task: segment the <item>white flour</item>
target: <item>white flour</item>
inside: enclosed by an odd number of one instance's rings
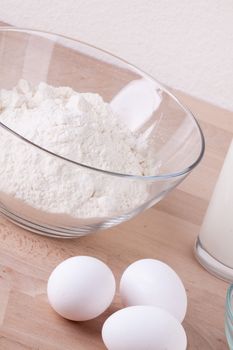
[[[146,143],[140,142],[140,137],[134,134],[114,115],[109,106],[99,95],[90,93],[78,93],[68,87],[53,87],[41,82],[36,88],[32,88],[22,79],[14,90],[0,90],[0,121],[20,134],[38,145],[62,156],[80,163],[105,170],[126,174],[143,175],[155,174],[155,170],[151,166]],[[38,209],[51,213],[63,213],[76,217],[86,218],[96,216],[106,216],[119,214],[123,211],[129,211],[143,203],[147,196],[146,187],[135,182],[115,177],[106,176],[96,172],[92,172],[49,155],[22,141],[1,128],[0,135],[0,191],[10,195]]]

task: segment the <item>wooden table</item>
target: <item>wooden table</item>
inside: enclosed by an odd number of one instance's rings
[[[64,259],[76,255],[92,255],[104,261],[112,268],[118,282],[125,268],[135,260],[148,257],[162,260],[170,265],[181,276],[188,294],[188,311],[184,322],[190,350],[222,350],[227,349],[224,331],[224,307],[227,284],[210,275],[198,264],[193,255],[193,248],[201,223],[233,133],[233,113],[224,110],[177,92],[175,93],[196,115],[203,129],[206,140],[206,153],[203,161],[184,182],[160,203],[132,220],[112,229],[87,237],[75,240],[61,240],[42,237],[19,228],[0,217],[0,350],[9,350],[37,349],[44,350],[91,350],[104,349],[101,337],[101,327],[108,315],[121,307],[118,292],[110,309],[103,315],[97,319],[81,323],[70,322],[59,317],[48,305],[46,293],[46,285],[49,274],[56,265]]]

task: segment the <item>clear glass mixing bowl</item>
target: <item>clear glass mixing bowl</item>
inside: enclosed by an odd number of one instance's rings
[[[25,139],[19,131],[0,122],[0,140],[7,139],[11,152],[6,155],[4,149],[0,149],[0,155],[5,163],[0,172],[0,212],[14,223],[34,232],[55,237],[76,237],[88,234],[97,230],[111,227],[129,219],[158,202],[184,179],[200,161],[204,152],[204,138],[199,126],[190,111],[186,108],[164,87],[148,75],[130,64],[106,52],[81,42],[59,35],[31,30],[14,28],[0,28],[0,89],[12,89],[21,78],[29,81],[33,86],[43,82],[56,86],[69,86],[79,92],[91,92],[100,94],[111,106],[114,112],[132,130],[146,138],[150,134],[151,144],[151,151],[154,156],[153,162],[158,165],[158,172],[152,176],[138,176],[110,172],[103,169],[97,169],[72,159],[66,159],[60,154],[55,154],[49,149],[45,149],[31,140]],[[78,173],[76,183],[73,187],[73,195],[70,201],[64,198],[63,208],[69,207],[82,209],[83,204],[80,198],[80,173],[87,174],[101,187],[108,186],[109,194],[100,200],[98,206],[105,205],[103,214],[93,212],[88,218],[84,215],[68,215],[65,209],[58,208],[55,201],[52,210],[46,211],[33,205],[35,194],[43,200],[48,194],[45,176],[53,176],[58,192],[61,188],[65,191],[69,176],[57,177],[53,167],[73,176]],[[37,172],[39,164],[47,164],[43,172],[38,172],[38,177],[34,184],[31,198],[22,201],[17,195],[17,188],[24,176],[24,186],[32,186],[30,182],[25,182],[25,178],[29,177],[31,172]],[[14,181],[14,191],[10,191],[1,179],[8,165],[17,164],[12,170],[11,176]],[[33,162],[29,163],[27,157],[29,147]],[[50,195],[56,197],[56,191]],[[109,208],[106,213],[106,202]],[[122,202],[123,197],[126,202]]]

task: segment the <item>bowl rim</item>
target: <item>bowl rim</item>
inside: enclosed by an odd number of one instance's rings
[[[138,175],[124,174],[98,168],[93,167],[82,163],[77,162],[53,152],[46,148],[42,147],[26,138],[21,135],[5,125],[4,123],[0,122],[0,126],[8,132],[32,146],[37,148],[42,151],[50,155],[77,166],[81,167],[100,173],[116,177],[121,177],[129,179],[137,180],[150,181],[163,180],[175,178],[187,175],[196,167],[201,160],[204,154],[205,150],[205,141],[203,133],[199,124],[193,113],[172,93],[165,87],[165,85],[156,79],[151,75],[145,72],[141,69],[116,55],[109,52],[107,50],[101,49],[95,46],[80,40],[75,39],[68,36],[47,31],[28,28],[22,27],[0,26],[0,32],[18,32],[27,33],[33,35],[40,33],[56,37],[60,37],[80,44],[90,48],[96,50],[100,51],[107,55],[111,56],[118,60],[122,62],[144,77],[148,80],[154,82],[176,102],[191,118],[196,126],[200,136],[201,150],[196,160],[187,167],[180,171],[171,173],[167,173],[156,175],[152,175],[148,176]]]
[[[228,287],[226,297],[226,311],[228,316],[230,317],[231,321],[233,321],[233,307],[232,303],[233,291],[233,284],[232,284]]]

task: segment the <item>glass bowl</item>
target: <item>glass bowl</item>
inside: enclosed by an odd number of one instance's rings
[[[200,128],[191,112],[186,108],[163,86],[147,74],[124,61],[104,51],[79,41],[55,34],[25,29],[2,27],[0,31],[0,89],[13,89],[20,79],[26,79],[33,87],[43,81],[56,87],[68,86],[79,92],[87,92],[98,93],[111,107],[113,111],[127,126],[132,132],[136,133],[141,141],[150,138],[150,157],[157,171],[149,176],[120,173],[115,173],[108,169],[97,169],[76,159],[68,159],[60,153],[34,143],[34,139],[27,139],[16,127],[3,124],[0,118],[0,142],[7,142],[11,151],[6,153],[5,148],[0,146],[0,212],[14,223],[34,232],[45,235],[65,238],[82,236],[98,230],[108,228],[130,219],[139,213],[155,204],[180,183],[199,163],[204,153],[204,139]],[[87,178],[99,187],[84,201],[80,194]],[[23,179],[26,191],[30,185],[31,195],[23,199],[17,194]],[[42,203],[50,196],[53,201],[52,206],[46,211],[43,206],[38,206],[38,195]],[[48,174],[56,186],[56,190],[51,191],[47,182]],[[33,173],[38,175],[35,182],[25,181]],[[73,176],[72,191],[66,192],[69,185],[69,176]],[[11,175],[6,179],[6,169],[8,165],[12,167]],[[105,197],[91,198],[104,189]],[[98,201],[98,210],[91,206],[91,201]],[[64,172],[64,176],[58,176],[58,169]],[[38,171],[40,164],[47,164]],[[88,213],[84,208],[91,207]],[[29,153],[31,158],[27,158]]]
[[[230,285],[227,291],[226,301],[225,318],[225,331],[228,343],[230,350],[233,350],[233,284],[231,285]]]

